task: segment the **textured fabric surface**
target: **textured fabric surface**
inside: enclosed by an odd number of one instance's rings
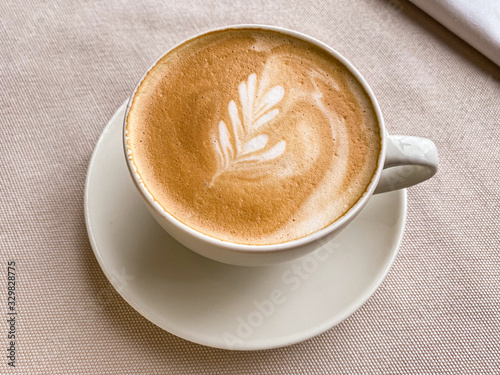
[[[464,40],[498,65],[500,66],[500,2],[487,0],[477,0],[473,2],[466,0],[410,0],[412,2]]]
[[[17,372],[39,374],[166,374],[333,373],[344,374],[500,374],[500,241],[498,220],[500,216],[500,68],[410,3],[372,0],[328,2],[280,1],[131,1],[6,1],[0,2],[0,222],[1,273],[6,275],[6,261],[15,259],[17,266]],[[84,182],[90,155],[106,122],[128,95],[147,67],[169,47],[191,35],[215,27],[238,23],[261,23],[287,27],[317,37],[345,55],[361,71],[377,95],[390,133],[426,136],[434,140],[440,151],[440,171],[432,180],[410,189],[407,227],[400,252],[384,283],[367,303],[346,321],[317,337],[291,347],[259,352],[229,352],[192,344],[159,329],[130,307],[111,287],[93,255],[84,225],[83,204]],[[0,298],[0,348],[7,349],[6,286]],[[0,374],[9,371],[4,354],[0,358]]]

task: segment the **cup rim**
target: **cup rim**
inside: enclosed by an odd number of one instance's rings
[[[157,59],[146,71],[136,85],[128,100],[124,117],[122,130],[123,146],[127,166],[135,185],[151,209],[178,229],[209,245],[220,247],[230,251],[241,253],[267,253],[280,252],[303,246],[321,239],[350,222],[363,208],[375,190],[383,170],[386,152],[386,141],[387,135],[381,110],[373,92],[364,78],[351,62],[336,50],[315,38],[300,32],[281,27],[261,24],[235,24],[207,30],[187,38],[170,48]],[[167,211],[153,197],[142,181],[130,156],[132,151],[128,149],[127,124],[128,114],[137,90],[147,75],[157,64],[161,59],[175,49],[185,43],[196,38],[215,32],[228,30],[232,29],[257,29],[273,31],[297,38],[312,44],[320,48],[342,63],[355,77],[368,95],[377,117],[380,135],[380,150],[377,162],[377,168],[364,192],[350,209],[336,220],[328,225],[303,237],[280,243],[270,244],[244,244],[216,238],[195,229],[182,222]]]

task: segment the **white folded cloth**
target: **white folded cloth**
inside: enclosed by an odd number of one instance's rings
[[[494,62],[500,66],[500,0],[409,0],[451,31],[467,42]]]

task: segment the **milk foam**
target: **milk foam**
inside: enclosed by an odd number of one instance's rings
[[[219,121],[218,132],[218,138],[215,134],[212,138],[215,152],[218,158],[218,167],[213,176],[209,185],[211,187],[217,177],[226,172],[230,171],[259,170],[261,175],[266,162],[277,158],[285,152],[287,141],[281,140],[271,147],[267,147],[269,138],[268,134],[258,134],[263,126],[267,124],[279,114],[279,109],[274,107],[281,101],[284,95],[284,88],[278,85],[273,87],[268,91],[264,93],[264,86],[261,81],[257,92],[256,87],[257,76],[253,72],[248,78],[247,82],[240,82],[238,89],[242,114],[241,118],[235,101],[231,100],[228,106],[228,112],[231,120],[229,129],[224,121]]]
[[[146,187],[164,209],[183,222],[201,232],[220,239],[246,244],[267,244],[284,242],[305,236],[330,224],[344,214],[363,194],[376,169],[380,143],[377,120],[369,98],[352,74],[336,60],[318,48],[302,41],[274,32],[248,29],[212,33],[185,44],[168,54],[150,71],[137,90],[127,120],[127,132],[130,155]]]

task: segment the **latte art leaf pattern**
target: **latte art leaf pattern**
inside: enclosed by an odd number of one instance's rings
[[[218,160],[217,170],[208,186],[212,186],[216,179],[222,174],[229,171],[249,169],[256,167],[260,164],[277,158],[285,152],[286,146],[286,141],[282,140],[268,148],[269,135],[265,134],[258,134],[260,129],[279,114],[279,109],[274,107],[284,98],[284,90],[282,86],[276,85],[264,94],[264,88],[261,82],[257,93],[257,74],[251,74],[246,81],[240,83],[238,90],[241,107],[241,117],[235,101],[231,100],[228,106],[228,111],[231,122],[229,127],[222,119],[218,125],[218,137],[214,137],[214,146]]]

